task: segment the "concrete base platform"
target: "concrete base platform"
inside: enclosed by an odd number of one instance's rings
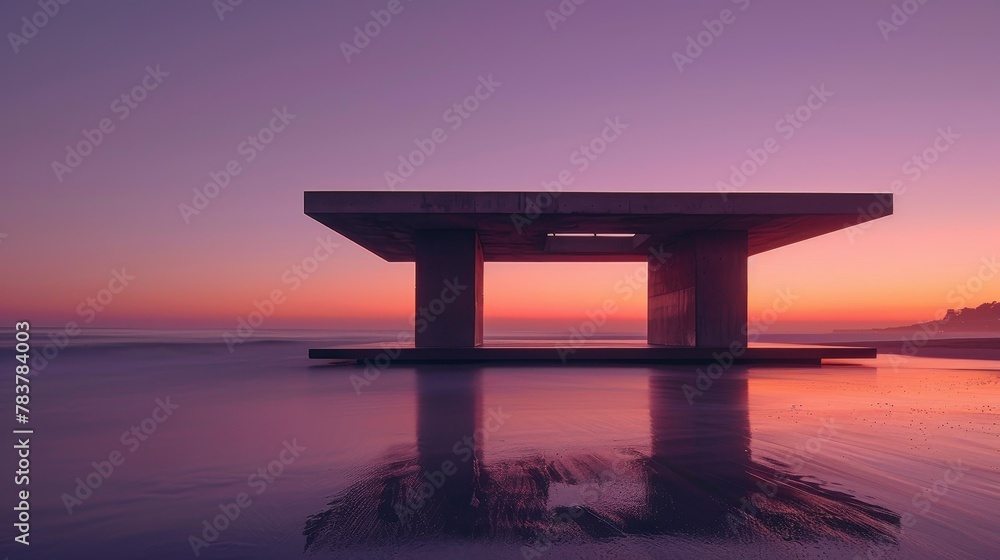
[[[785,344],[752,344],[737,358],[725,348],[662,346],[616,341],[606,344],[589,344],[577,346],[548,343],[488,343],[484,346],[463,348],[415,348],[411,346],[402,347],[388,343],[336,348],[318,348],[309,350],[309,359],[370,361],[381,367],[394,363],[503,362],[592,362],[596,361],[646,363],[726,363],[733,357],[735,363],[782,363],[821,364],[823,359],[865,359],[877,357],[877,349],[868,347],[843,347]]]

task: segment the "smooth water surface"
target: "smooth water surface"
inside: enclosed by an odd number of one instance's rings
[[[196,558],[242,558],[833,558],[1000,558],[1000,425],[1000,362],[914,358],[889,366],[886,358],[818,367],[730,367],[713,380],[693,366],[503,365],[400,366],[377,370],[307,361],[307,335],[247,342],[232,353],[214,337],[163,340],[155,335],[116,333],[75,341],[32,379],[32,545],[5,551],[15,558]]]

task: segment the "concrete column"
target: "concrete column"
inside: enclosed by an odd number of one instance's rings
[[[415,347],[471,347],[483,345],[483,253],[476,230],[424,230],[415,233],[415,260],[416,294]]]
[[[647,337],[650,344],[726,348],[735,344],[746,345],[748,236],[746,231],[707,231],[694,234],[665,249],[673,255],[662,264],[651,258],[649,263]]]

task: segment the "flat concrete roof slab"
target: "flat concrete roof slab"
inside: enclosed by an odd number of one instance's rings
[[[756,254],[875,219],[868,208],[876,208],[878,217],[892,215],[892,193],[585,192],[457,192],[305,191],[305,213],[389,262],[414,261],[414,231],[425,229],[478,229],[485,260],[514,262],[577,261],[645,261],[652,247],[667,246],[695,232],[717,230],[747,230],[750,254]],[[566,236],[553,237],[548,234],[575,234],[636,234],[635,238]]]

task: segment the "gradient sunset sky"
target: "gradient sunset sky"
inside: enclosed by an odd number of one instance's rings
[[[264,327],[405,328],[413,303],[413,264],[388,264],[335,234],[339,247],[295,290],[281,278],[332,233],[302,213],[305,190],[387,190],[385,174],[438,126],[448,137],[397,190],[538,190],[565,169],[573,173],[572,191],[712,191],[770,137],[780,146],[738,191],[889,192],[897,180],[906,190],[895,197],[895,215],[852,233],[839,232],[753,257],[750,263],[750,316],[769,308],[777,290],[790,290],[798,298],[772,332],[822,331],[842,327],[884,326],[930,320],[959,301],[954,293],[1000,252],[1000,109],[998,4],[991,1],[695,1],[677,2],[588,0],[558,19],[559,1],[402,1],[387,26],[369,24],[391,1],[273,2],[246,0],[220,17],[212,2],[70,2],[31,33],[38,2],[16,0],[0,5],[6,44],[0,51],[0,108],[3,199],[0,203],[0,319],[55,326],[84,318],[78,309],[122,268],[135,277],[88,326],[229,328],[276,288],[288,296]],[[486,333],[510,330],[568,331],[610,297],[622,308],[606,326],[607,332],[644,329],[645,288],[626,300],[616,284],[636,273],[637,264],[486,264]],[[202,211],[185,219],[180,208],[233,159],[242,170]],[[572,154],[601,133],[609,117],[629,127],[584,169]],[[68,174],[52,167],[104,119],[114,127]],[[283,109],[294,116],[250,162],[240,145]],[[491,77],[499,86],[453,131],[446,112]],[[780,121],[809,100],[813,87],[833,93],[790,135]],[[969,306],[1000,299],[999,273],[960,299]],[[951,132],[928,166],[915,164],[942,132]],[[362,48],[344,52],[365,25],[380,32]],[[127,111],[120,98],[144,81],[151,86]],[[689,47],[701,32],[707,47]]]

